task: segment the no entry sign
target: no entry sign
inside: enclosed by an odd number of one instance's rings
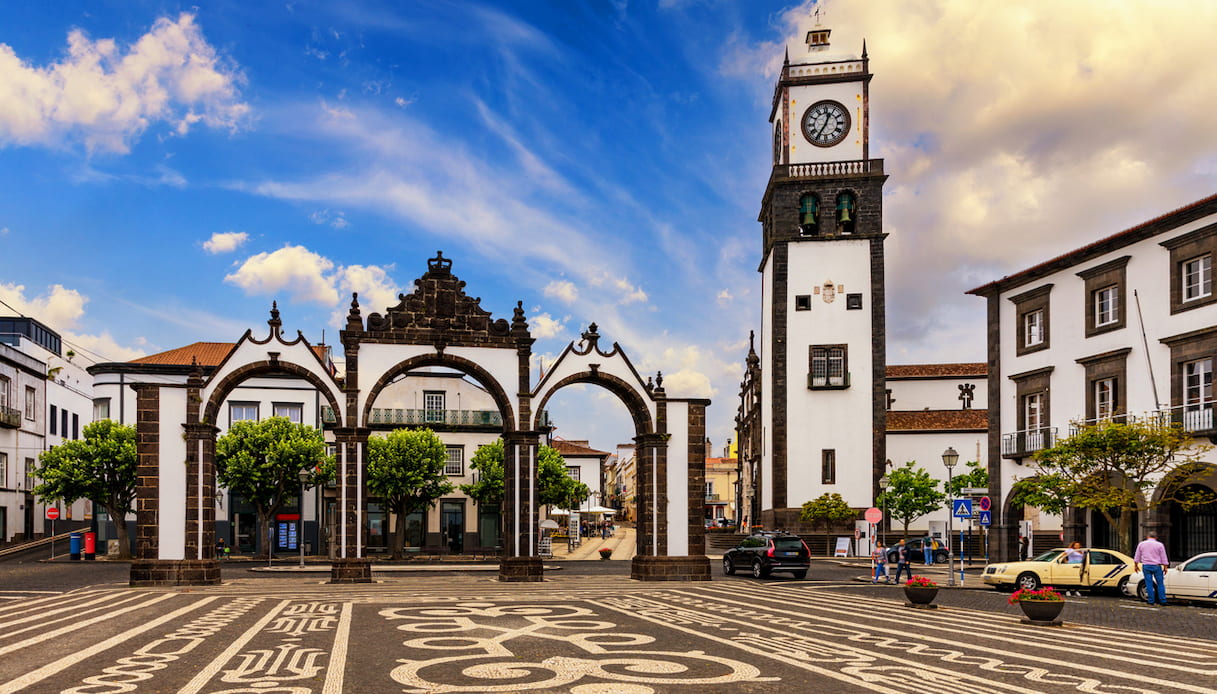
[[[45,512],[46,519],[51,520],[55,520],[59,518],[60,512],[58,508],[52,507],[48,507]]]
[[[873,524],[879,523],[883,518],[883,513],[879,508],[871,507],[865,513],[864,517],[867,522]]]

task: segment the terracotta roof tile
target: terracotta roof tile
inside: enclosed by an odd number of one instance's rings
[[[983,362],[971,363],[918,364],[902,365],[887,365],[886,370],[886,375],[888,379],[901,378],[950,377],[987,377],[987,365]]]
[[[138,364],[191,365],[194,358],[202,367],[214,367],[219,365],[235,346],[235,343],[225,342],[197,342],[186,346],[139,358],[128,362]],[[315,345],[311,349],[324,361],[326,357],[326,345]]]
[[[887,411],[887,431],[931,431],[986,430],[988,425],[987,409],[972,409],[970,410],[932,410],[910,411]]]
[[[553,448],[563,455],[586,455],[609,456],[611,453],[594,449],[586,445],[587,441],[569,441],[562,439],[555,438],[552,443]]]

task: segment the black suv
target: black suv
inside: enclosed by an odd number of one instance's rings
[[[789,572],[797,579],[806,578],[810,564],[810,553],[808,547],[799,536],[780,532],[753,534],[745,538],[736,546],[725,553],[722,560],[724,574],[731,575],[738,569],[750,569],[753,576],[757,578],[763,578],[774,572]]]
[[[906,541],[906,555],[910,564],[924,564],[924,537]],[[939,541],[939,549],[932,550],[934,563],[943,564],[948,562],[948,552],[943,543]],[[888,562],[894,565],[898,559],[898,552],[895,545],[888,546]]]

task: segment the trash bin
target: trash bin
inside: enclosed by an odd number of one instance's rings
[[[74,532],[70,534],[69,542],[70,550],[70,560],[77,561],[81,559],[82,534],[78,532]]]
[[[83,558],[89,561],[95,560],[96,538],[96,532],[85,532],[84,535]]]

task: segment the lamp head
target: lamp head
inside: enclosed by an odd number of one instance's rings
[[[890,482],[890,478],[887,476],[882,476],[879,480],[880,487],[886,490]]]
[[[311,472],[306,468],[302,468],[298,473],[298,478],[301,484],[307,484],[311,476]]]
[[[949,469],[953,468],[958,461],[959,455],[951,446],[943,453],[942,457],[944,465]]]

